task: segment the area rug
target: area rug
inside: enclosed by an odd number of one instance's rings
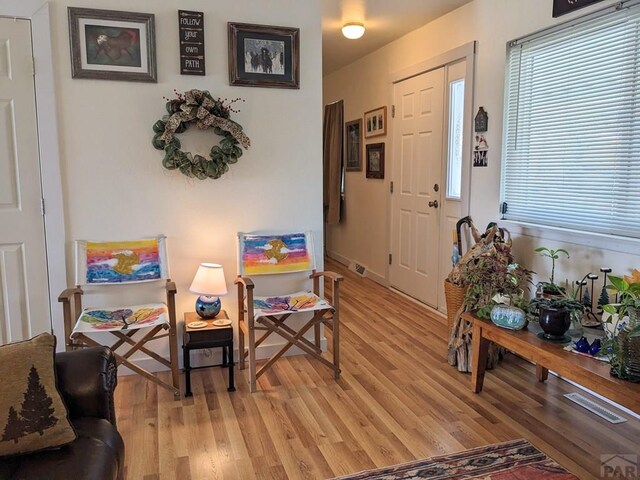
[[[379,469],[365,471],[337,478],[332,480],[421,480],[456,479],[473,480],[580,480],[537,449],[525,439],[513,441],[477,448],[453,454],[434,457]]]

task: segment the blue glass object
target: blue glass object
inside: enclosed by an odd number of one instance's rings
[[[588,353],[590,349],[590,345],[586,337],[582,336],[577,342],[574,342],[574,346],[575,350],[581,353]]]
[[[221,310],[221,303],[220,298],[216,296],[200,295],[196,301],[195,308],[196,312],[201,318],[208,319],[214,318]]]
[[[592,343],[589,350],[589,353],[594,356],[598,354],[602,347],[600,338],[596,338]]]
[[[517,307],[501,304],[500,304],[493,307],[491,311],[491,319],[493,323],[503,328],[515,330],[520,330],[526,327],[527,323],[525,312]]]

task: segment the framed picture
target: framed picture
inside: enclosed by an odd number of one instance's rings
[[[155,31],[153,14],[68,7],[68,17],[70,32],[72,78],[82,78],[152,82],[157,82],[157,70],[155,52]]]
[[[362,124],[362,118],[345,123],[345,147],[346,171],[362,171],[362,147],[363,143]]]
[[[295,28],[236,23],[228,22],[229,73],[229,80],[231,85],[299,89],[299,29]]]
[[[384,179],[385,148],[385,143],[377,143],[375,144],[368,144],[366,147],[366,157],[367,161],[366,170],[366,178]]]
[[[373,137],[386,135],[387,129],[387,110],[386,105],[373,110],[369,111],[364,114],[365,138],[369,138]]]
[[[553,0],[553,10],[552,15],[554,18],[568,13],[575,10],[579,9],[598,2],[603,0]]]

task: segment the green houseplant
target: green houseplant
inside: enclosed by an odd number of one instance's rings
[[[566,332],[570,328],[572,317],[581,315],[584,311],[584,304],[578,300],[563,292],[561,294],[547,297],[540,297],[532,299],[529,304],[529,312],[534,315],[538,315],[538,320],[543,331],[546,339],[557,341],[563,340]]]
[[[611,374],[623,379],[635,382],[640,382],[640,271],[634,269],[631,276],[620,277],[616,276],[609,276],[610,284],[606,288],[618,295],[618,303],[602,306],[605,311],[611,314],[608,320],[610,323],[616,313],[620,319],[628,315],[628,322],[617,335],[607,335],[602,351],[610,356]]]
[[[541,282],[542,289],[544,294],[553,295],[563,295],[564,289],[555,283],[555,263],[560,257],[561,252],[566,255],[567,259],[570,258],[569,252],[566,250],[561,248],[557,249],[550,249],[546,247],[539,247],[534,250],[543,256],[551,259],[552,267],[549,282]]]

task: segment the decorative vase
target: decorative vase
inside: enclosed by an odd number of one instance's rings
[[[541,307],[539,310],[539,323],[544,333],[543,337],[548,340],[555,341],[561,341],[566,340],[565,334],[571,326],[571,311],[564,308],[560,309],[548,308]]]
[[[640,337],[631,337],[630,333],[633,328],[640,323],[640,310],[631,307],[627,309],[629,317],[629,321],[619,333],[617,337],[618,346],[621,356],[621,360],[618,368],[612,368],[612,374],[618,377],[635,383],[640,382]]]
[[[491,311],[491,319],[493,323],[503,328],[515,330],[520,330],[525,328],[528,322],[524,311],[519,308],[513,306],[502,304],[498,304],[493,307]]]

